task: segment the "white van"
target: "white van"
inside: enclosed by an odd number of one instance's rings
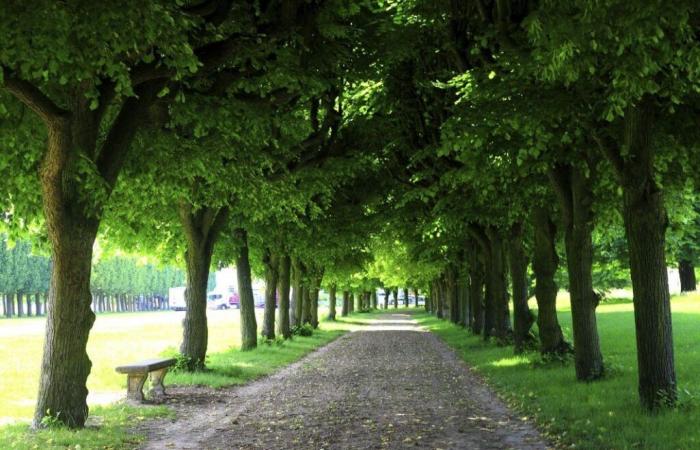
[[[186,310],[185,293],[186,287],[175,287],[169,289],[169,306],[171,310],[180,311]]]

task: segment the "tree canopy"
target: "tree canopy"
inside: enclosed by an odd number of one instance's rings
[[[521,352],[536,348],[545,354],[574,353],[576,378],[592,382],[606,375],[596,323],[596,308],[607,289],[631,284],[634,295],[641,404],[651,412],[675,402],[676,394],[667,261],[679,264],[687,289],[695,289],[694,265],[697,260],[698,101],[700,92],[700,5],[690,1],[632,3],[623,1],[389,0],[133,1],[119,4],[72,1],[9,2],[0,12],[0,143],[0,201],[3,227],[12,235],[28,236],[52,252],[48,319],[54,332],[47,337],[35,426],[49,411],[70,426],[82,427],[87,414],[85,381],[91,366],[85,348],[93,320],[91,293],[162,292],[178,275],[170,269],[139,269],[135,257],[93,262],[93,245],[182,267],[186,276],[186,312],[181,350],[190,370],[203,369],[207,349],[206,292],[211,268],[235,263],[238,273],[244,350],[256,348],[258,335],[251,276],[264,277],[268,286],[263,336],[275,338],[275,303],[280,296],[276,331],[285,338],[305,322],[317,327],[319,289],[328,289],[335,309],[335,291],[366,298],[370,308],[377,289],[415,288],[428,295],[426,309]],[[567,343],[555,316],[558,286],[571,291],[573,342]],[[536,318],[527,300],[534,293],[539,307]],[[0,283],[21,283],[21,277],[1,277]]]

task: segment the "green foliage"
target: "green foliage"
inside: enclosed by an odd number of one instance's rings
[[[146,262],[141,258],[124,255],[116,255],[102,258],[93,264],[92,279],[92,292],[110,295],[124,294],[131,295],[150,295],[167,296],[169,288],[184,285],[184,274],[181,269],[170,266],[162,267]]]
[[[33,253],[32,244],[26,240],[21,240],[14,242],[9,241],[8,236],[3,234],[0,238],[0,292],[7,293],[21,292],[26,293],[43,293],[49,290],[50,262],[48,257]]]
[[[309,337],[313,335],[314,333],[314,329],[312,325],[308,324],[301,324],[293,327],[291,331],[292,331],[292,335],[298,336]]]

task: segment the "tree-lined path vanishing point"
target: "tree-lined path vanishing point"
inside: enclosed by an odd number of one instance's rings
[[[445,344],[432,334],[424,331],[406,314],[384,314],[362,330],[350,333],[276,374],[245,386],[214,390],[207,388],[171,388],[168,402],[177,412],[177,419],[160,419],[145,426],[149,437],[143,448],[214,449],[392,449],[403,448],[458,449],[547,449],[547,445],[532,425],[513,415],[504,405]]]

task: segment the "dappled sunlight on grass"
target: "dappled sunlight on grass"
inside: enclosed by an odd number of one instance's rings
[[[133,427],[145,420],[157,417],[174,417],[173,412],[164,406],[133,406],[123,403],[106,406],[98,406],[92,409],[84,430],[72,430],[65,428],[52,428],[35,431],[29,431],[29,424],[17,424],[5,426],[0,429],[0,449],[103,449],[124,448],[133,448],[144,439],[143,435],[133,433]]]
[[[606,369],[605,379],[591,383],[576,382],[572,360],[543,362],[536,351],[515,357],[511,346],[501,347],[491,343],[484,343],[480,336],[473,336],[462,328],[423,313],[415,315],[419,323],[435,333],[456,351],[473,368],[478,371],[503,398],[523,414],[534,417],[543,431],[566,445],[576,444],[576,448],[589,450],[637,448],[652,449],[683,449],[700,448],[700,432],[695,425],[700,419],[700,349],[698,345],[698,330],[700,326],[700,294],[694,293],[672,297],[673,324],[676,367],[680,391],[680,407],[654,416],[645,414],[639,405],[637,390],[637,373],[633,305],[629,300],[600,305],[597,310],[599,332]],[[559,313],[560,322],[567,339],[571,342],[572,337],[570,312],[566,310]]]
[[[93,365],[88,381],[90,407],[124,397],[126,377],[113,371],[117,365],[155,357],[168,350],[176,352],[182,338],[182,320],[185,312],[161,311],[138,313],[110,313],[98,315],[88,341],[88,352]],[[258,351],[244,354],[235,350],[240,344],[239,310],[213,311],[209,310],[208,315],[210,371],[189,376],[169,374],[164,381],[171,384],[177,380],[190,384],[209,384],[216,385],[237,384],[262,375],[351,330],[371,320],[374,314],[356,314],[349,318],[340,318],[335,322],[322,322],[322,330],[309,338],[298,338],[279,347],[262,344]],[[0,377],[5,385],[14,388],[0,390],[0,423],[29,419],[33,411],[39,380],[39,372],[43,343],[45,318],[25,318],[21,319],[0,319]],[[327,317],[327,309],[321,308],[318,316]],[[256,309],[259,324],[262,318],[262,309]],[[287,352],[289,357],[277,357]],[[272,359],[271,365],[265,365]]]
[[[500,360],[490,362],[489,364],[495,367],[510,367],[522,365],[531,363],[528,358],[520,356],[512,356],[514,357],[509,357],[498,359]]]

